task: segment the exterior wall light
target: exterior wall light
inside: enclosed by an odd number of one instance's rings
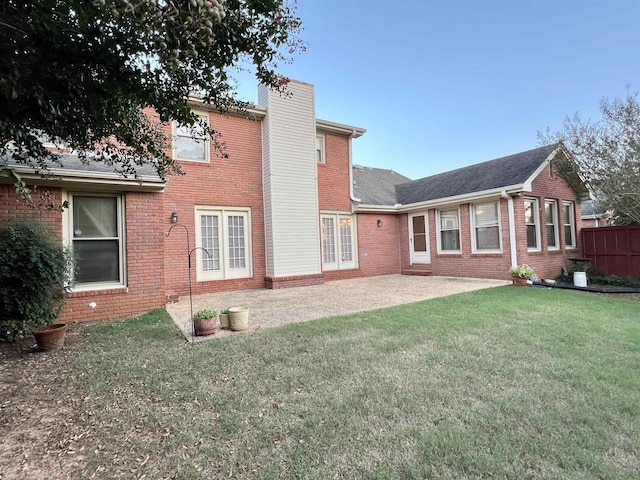
[[[178,216],[177,212],[173,211],[171,215],[171,222],[175,224],[178,222]]]
[[[377,227],[380,227],[378,228],[382,227],[383,222],[381,221],[383,220],[379,219],[377,221]]]

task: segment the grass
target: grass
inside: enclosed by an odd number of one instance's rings
[[[88,327],[89,345],[76,356],[77,387],[86,394],[83,402],[88,426],[86,464],[76,476],[104,478],[301,478],[360,478],[383,479],[418,478],[638,478],[640,474],[640,311],[638,302],[570,291],[504,287],[348,316],[326,319],[186,346],[164,310],[123,322]]]

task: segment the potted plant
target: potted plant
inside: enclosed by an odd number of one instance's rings
[[[11,218],[0,223],[0,340],[15,341],[33,332],[40,350],[58,350],[63,347],[67,324],[55,323],[65,303],[64,293],[69,291],[73,283],[74,269],[72,253],[58,239],[58,235],[45,224],[37,220]]]
[[[195,313],[193,317],[194,327],[196,335],[200,336],[209,335],[214,333],[217,325],[217,311],[208,309],[203,309]]]
[[[220,327],[224,329],[228,329],[230,326],[230,317],[228,308],[223,310],[222,309],[219,315]]]
[[[523,286],[527,285],[528,280],[534,272],[530,266],[525,264],[517,266],[512,266],[509,270],[514,285],[519,286]]]

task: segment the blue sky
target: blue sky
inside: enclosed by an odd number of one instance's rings
[[[578,112],[585,118],[598,119],[600,99],[626,95],[628,85],[632,91],[640,90],[640,0],[496,0],[424,1],[300,0],[297,7],[305,28],[300,36],[308,43],[307,52],[296,56],[293,64],[280,66],[281,74],[316,85],[316,117],[366,128],[368,133],[353,142],[353,163],[394,170],[413,179],[538,147],[537,130],[560,129],[565,116]],[[241,76],[240,98],[257,102],[257,88],[252,78]]]

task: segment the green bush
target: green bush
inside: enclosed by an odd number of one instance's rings
[[[57,238],[57,234],[40,221],[18,219],[14,218],[0,222],[0,340],[14,341],[31,333],[34,328],[54,322],[58,316],[64,304],[64,294],[71,286],[73,278],[73,258],[70,252]]]
[[[215,310],[207,309],[203,309],[205,310],[200,310],[193,315],[194,320],[203,319],[208,319],[212,318],[217,317],[217,313]]]

